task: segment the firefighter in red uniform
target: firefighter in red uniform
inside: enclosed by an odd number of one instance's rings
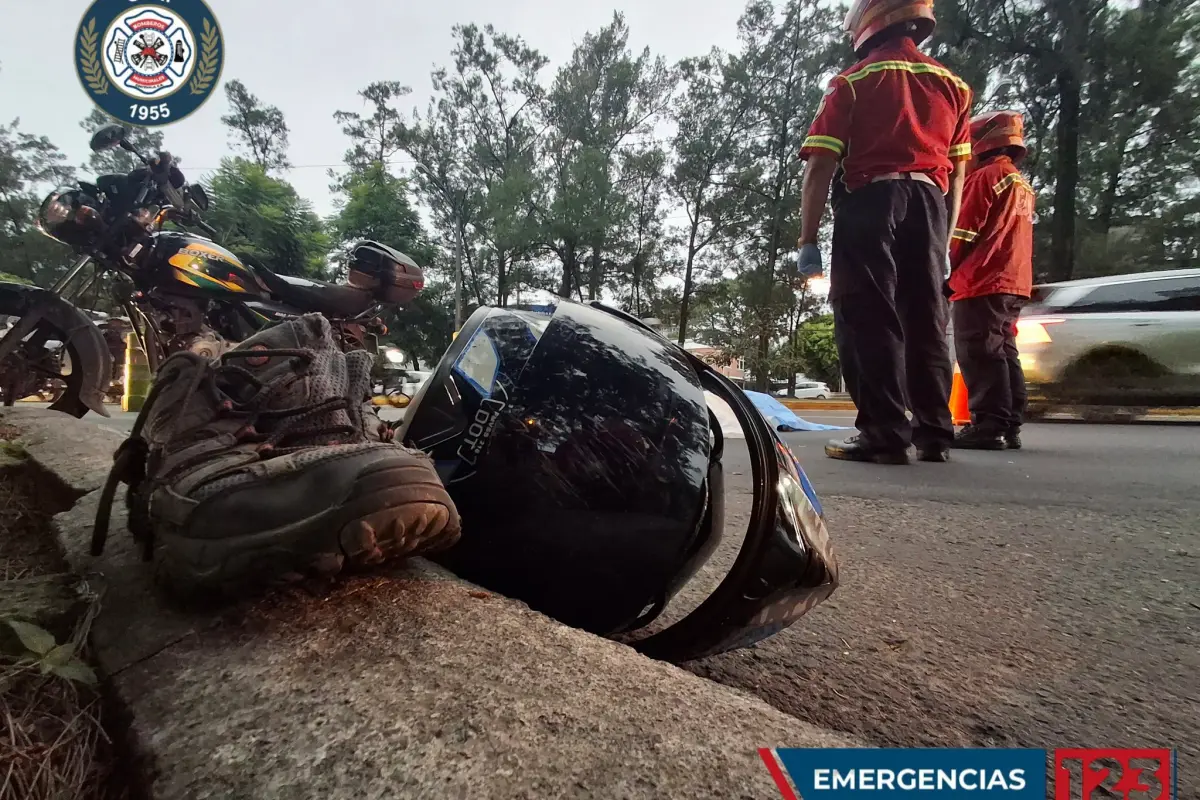
[[[1032,263],[1034,192],[1017,167],[1026,154],[1022,116],[1016,111],[999,111],[981,115],[972,120],[973,158],[964,190],[962,212],[952,236],[950,289],[955,353],[966,384],[972,422],[956,435],[955,448],[996,450],[1021,448],[1019,433],[1027,397],[1016,342],[1016,320],[1032,289]]]
[[[860,61],[833,79],[799,155],[808,161],[802,191],[802,228],[798,266],[804,275],[822,272],[817,237],[830,185],[839,164],[841,175],[833,195],[833,242],[829,297],[834,313],[836,342],[846,383],[858,410],[858,436],[826,446],[826,454],[836,459],[906,464],[913,444],[921,461],[945,462],[955,433],[948,405],[953,374],[946,332],[949,313],[943,289],[948,272],[949,233],[957,217],[970,149],[969,122],[973,96],[968,84],[917,48],[936,28],[932,0],[855,0],[844,23]],[[911,424],[905,407],[914,412]]]

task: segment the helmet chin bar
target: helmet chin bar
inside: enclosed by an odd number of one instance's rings
[[[744,392],[723,375],[690,353],[685,353],[705,389],[728,403],[745,433],[754,488],[749,523],[741,549],[731,569],[714,592],[684,618],[645,638],[628,642],[631,647],[652,658],[673,662],[685,662],[749,646],[782,631],[832,594],[838,583],[838,564],[828,541],[821,512],[810,504],[807,515],[795,512],[792,502],[782,496],[786,480],[800,488],[799,468],[782,460],[794,458]],[[710,469],[710,506],[723,511],[723,487],[720,467],[721,437],[713,415],[710,424],[716,426],[718,445],[714,450],[715,470]],[[594,307],[650,328],[630,315],[593,303]]]

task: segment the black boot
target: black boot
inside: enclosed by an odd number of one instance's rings
[[[850,437],[844,441],[831,441],[825,448],[825,452],[828,457],[839,460],[895,465],[906,465],[912,462],[908,448],[898,450],[878,448],[865,440],[859,435]]]
[[[1004,450],[1006,446],[1002,435],[997,431],[973,425],[967,425],[957,433],[954,440],[953,447],[960,449],[987,450]]]
[[[1020,427],[1014,427],[1007,430],[1003,436],[1007,449],[1014,450],[1018,450],[1022,449],[1022,442],[1020,436]]]
[[[919,461],[933,463],[946,463],[950,461],[950,449],[947,445],[941,444],[931,444],[933,445],[918,446],[917,451]]]

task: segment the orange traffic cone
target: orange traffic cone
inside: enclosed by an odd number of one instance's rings
[[[951,396],[950,394],[949,406],[954,425],[965,425],[971,423],[971,417],[969,409],[967,388],[959,366],[955,361]]]

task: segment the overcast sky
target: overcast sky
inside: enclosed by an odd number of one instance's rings
[[[492,24],[502,31],[518,34],[550,58],[549,74],[563,62],[583,35],[609,22],[613,9],[624,11],[631,30],[631,47],[648,47],[671,62],[707,51],[712,46],[736,48],[736,21],[745,6],[742,0],[651,0],[598,4],[544,0],[400,2],[381,0],[208,0],[222,28],[227,47],[222,81],[237,77],[265,102],[281,107],[291,130],[290,158],[296,166],[287,177],[323,216],[334,210],[324,167],[339,163],[348,143],[331,117],[335,110],[361,110],[357,91],[374,80],[398,80],[413,87],[409,106],[426,107],[430,92],[429,72],[434,65],[450,65],[451,27],[458,23]],[[86,159],[88,134],[77,124],[93,107],[77,78],[73,58],[74,38],[87,0],[0,0],[0,119],[20,118],[23,131],[47,135],[78,165]],[[227,111],[224,93],[220,90],[188,119],[165,127],[167,147],[183,159],[185,172],[194,180],[200,168],[213,168],[228,151],[226,131],[218,118]]]

